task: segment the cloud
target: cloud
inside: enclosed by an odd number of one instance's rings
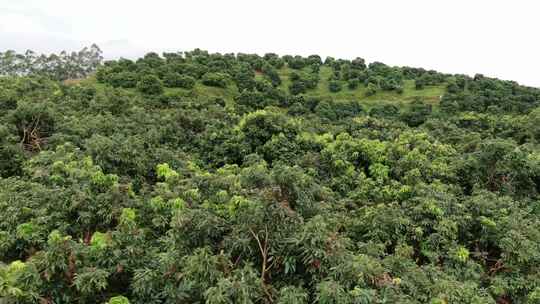
[[[40,23],[33,19],[27,16],[21,14],[13,13],[6,13],[2,15],[2,24],[0,24],[0,30],[5,32],[18,33],[47,33],[43,27]]]
[[[99,44],[100,48],[104,51],[104,57],[107,59],[117,59],[121,57],[131,59],[135,59],[141,57],[149,51],[135,45],[128,40],[124,39],[120,39],[116,40],[106,41]]]
[[[63,50],[78,50],[83,48],[85,44],[81,42],[72,40],[57,36],[44,33],[24,33],[4,32],[0,31],[0,51],[2,51],[10,49],[19,52],[23,52],[30,49],[42,53],[48,53],[59,52]],[[10,43],[3,43],[7,41]]]

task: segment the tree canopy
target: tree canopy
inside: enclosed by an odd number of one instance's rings
[[[36,56],[32,51],[22,55],[9,51],[0,55],[0,303],[208,303],[344,304],[373,303],[540,303],[540,90],[485,76],[450,75],[412,67],[395,67],[358,58],[352,60],[292,55],[220,54],[199,50],[164,54],[150,53],[136,60],[123,59],[101,62],[100,48],[92,47],[78,53]]]

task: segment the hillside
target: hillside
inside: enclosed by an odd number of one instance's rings
[[[351,60],[331,58],[243,54],[213,54],[200,50],[102,62],[99,48],[93,47],[71,55],[42,57],[0,52],[0,120],[0,303],[206,303],[349,304],[385,303],[540,303],[540,90],[485,76],[452,75],[410,67],[395,67],[358,58]]]

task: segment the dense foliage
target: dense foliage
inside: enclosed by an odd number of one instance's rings
[[[98,46],[94,44],[92,46],[84,48],[77,52],[73,52],[69,53],[65,51],[58,54],[52,54],[48,55],[42,54],[38,54],[30,50],[26,51],[23,55],[11,50],[0,52],[0,75],[15,75],[19,76],[28,75],[42,75],[53,79],[60,80],[83,78],[94,72],[101,63],[103,59],[102,52]]]
[[[449,75],[421,69],[331,58],[242,54],[214,54],[198,50],[183,53],[149,54],[135,61],[126,59],[104,62],[93,76],[77,81],[58,81],[66,78],[42,73],[13,73],[0,79],[0,303],[238,303],[321,304],[344,303],[540,303],[540,90],[511,82],[479,76]]]

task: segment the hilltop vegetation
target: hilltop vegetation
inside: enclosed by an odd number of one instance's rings
[[[98,47],[70,56],[38,56],[39,62],[11,52],[0,53],[0,128],[0,300],[9,303],[236,303],[317,304],[418,303],[540,303],[540,90],[482,76],[449,75],[417,68],[393,67],[381,63],[318,57],[240,54],[213,54],[200,50],[182,53],[149,54],[134,61],[126,59],[102,62]]]

